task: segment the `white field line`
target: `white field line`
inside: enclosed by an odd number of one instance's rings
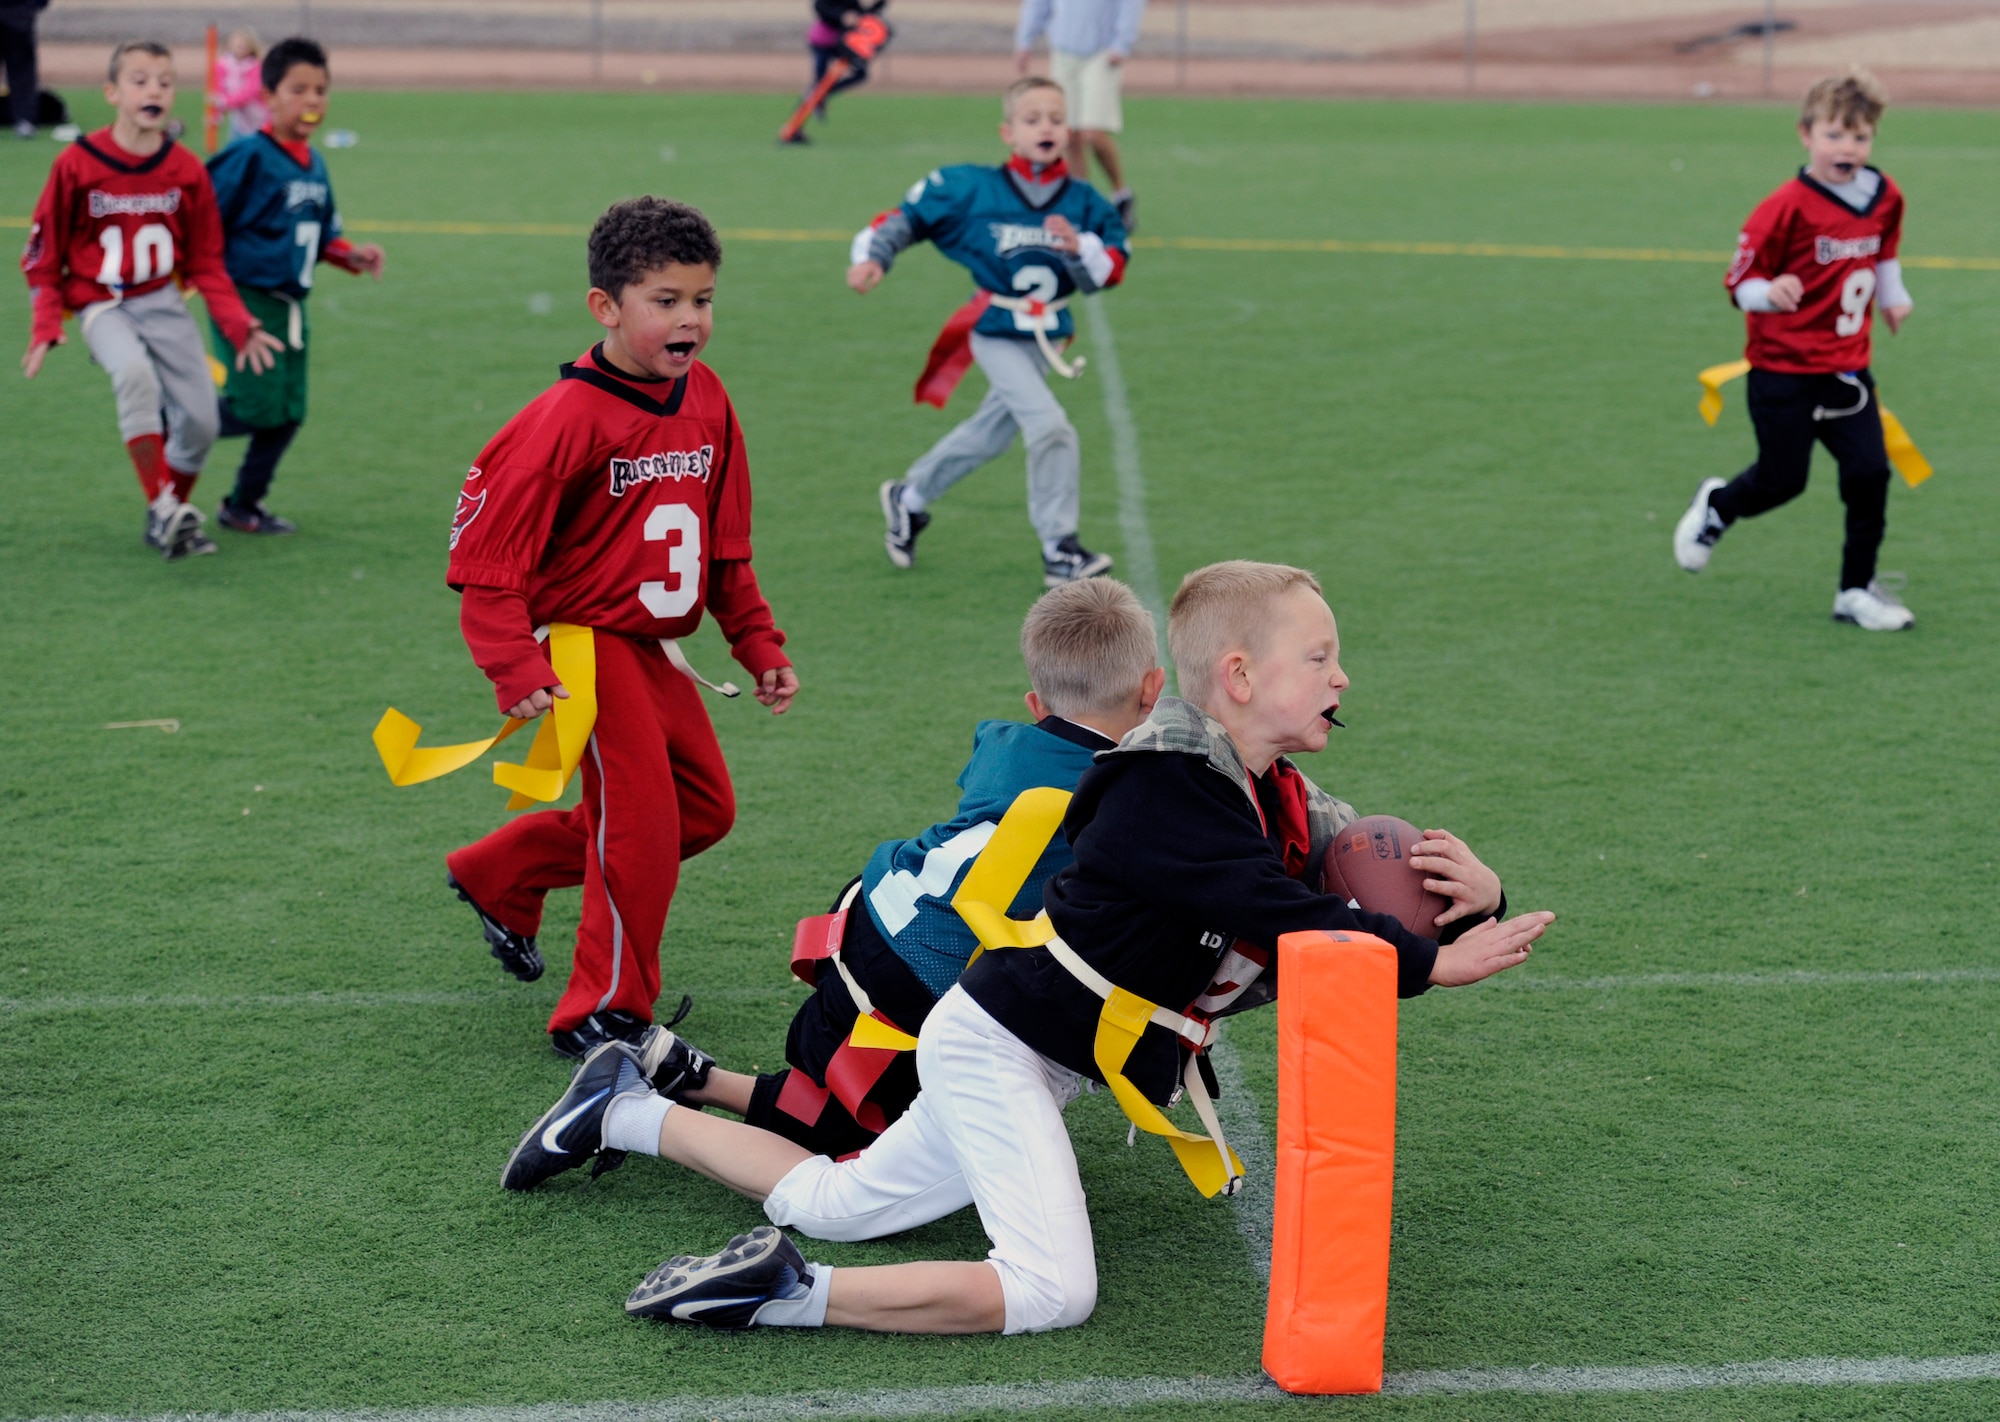
[[[0,998],[0,1017],[81,1012],[127,1012],[158,1009],[191,1011],[350,1010],[413,1006],[460,1006],[522,1002],[545,1011],[557,995],[545,990],[495,988],[472,990],[323,991],[253,994],[198,994],[146,993],[115,995],[66,995],[24,998]],[[698,1000],[749,1000],[787,996],[787,984],[767,988],[744,986],[706,988],[694,993]]]
[[[1160,664],[1170,667],[1165,638],[1167,615],[1147,512],[1146,488],[1137,432],[1122,376],[1114,333],[1100,296],[1080,303],[1092,343],[1091,374],[1100,382],[1106,420],[1111,432],[1125,564],[1118,572],[1154,617]],[[1245,1085],[1240,1060],[1225,1036],[1214,1044],[1209,1055],[1223,1093],[1216,1109],[1226,1139],[1244,1163],[1247,1187],[1231,1199],[1234,1218],[1250,1264],[1260,1279],[1269,1280],[1273,1220],[1270,1188],[1258,1188],[1250,1182],[1269,1182],[1276,1157],[1256,1096]]]
[[[1129,585],[1154,617],[1161,665],[1171,667],[1166,648],[1167,616],[1146,508],[1146,490],[1135,423],[1128,402],[1113,331],[1099,296],[1078,304],[1089,328],[1092,350],[1092,374],[1101,385],[1105,413],[1112,437],[1112,452],[1119,496],[1119,517],[1124,546],[1124,566],[1116,574]]]
[[[1822,970],[1802,969],[1634,974],[1590,977],[1539,977],[1516,974],[1502,979],[1496,987],[1510,991],[1600,991],[1688,987],[1780,988],[1795,987],[1919,985],[1937,983],[2000,982],[2000,966],[1897,970]]]
[[[518,989],[497,988],[489,990],[327,991],[254,994],[196,994],[150,993],[0,998],[0,1016],[74,1012],[158,1010],[361,1010],[380,1007],[472,1005],[523,1001],[546,1006],[545,995]],[[1777,989],[1799,987],[1890,986],[2000,982],[2000,966],[1902,970],[1784,970],[1696,973],[1668,973],[1570,977],[1509,976],[1492,985],[1491,992],[1598,991],[1716,987]],[[787,996],[790,982],[769,987],[733,986],[696,989],[695,998],[734,1001]],[[1260,1127],[1252,1124],[1243,1134],[1248,1141]]]
[[[980,1384],[904,1389],[820,1391],[781,1395],[401,1409],[373,1408],[217,1413],[166,1413],[44,1417],[29,1422],[778,1422],[814,1418],[941,1416],[979,1411],[1028,1411],[1051,1407],[1111,1410],[1158,1403],[1282,1402],[1292,1400],[1266,1377],[1093,1377],[1060,1382]],[[1808,1387],[1901,1386],[2000,1379],[2000,1353],[1929,1358],[1806,1359],[1708,1365],[1572,1366],[1483,1368],[1397,1373],[1386,1376],[1383,1393],[1396,1396],[1459,1395],[1486,1393],[1566,1394],[1683,1391],[1720,1388],[1783,1386]]]

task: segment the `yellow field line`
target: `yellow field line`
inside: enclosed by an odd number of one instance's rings
[[[1135,237],[1133,245],[1141,249],[1190,251],[1386,255],[1720,265],[1730,260],[1729,252],[1655,248],[1584,247],[1515,244],[1216,237]],[[364,219],[349,223],[347,230],[360,234],[505,236],[580,238],[590,229],[576,224],[375,220]],[[850,241],[852,233],[829,229],[744,228],[722,230],[725,240],[759,243],[829,243]],[[2000,257],[1911,256],[1903,259],[1908,268],[1934,270],[2000,271]],[[0,228],[26,228],[27,218],[0,216]]]

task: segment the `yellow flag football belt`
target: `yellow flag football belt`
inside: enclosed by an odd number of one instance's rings
[[[1071,794],[1046,787],[1027,790],[1014,801],[953,898],[952,905],[979,938],[979,952],[1004,949],[1043,949],[1104,1003],[1093,1045],[1093,1058],[1115,1098],[1135,1128],[1167,1139],[1193,1184],[1205,1196],[1236,1193],[1242,1183],[1243,1164],[1226,1142],[1197,1065],[1197,1054],[1215,1040],[1214,1024],[1174,1012],[1113,984],[1058,937],[1045,910],[1027,921],[1008,918],[1002,906],[1011,904],[1061,825]],[[1178,1128],[1130,1082],[1122,1070],[1149,1025],[1158,1025],[1174,1033],[1190,1051],[1182,1081],[1209,1136],[1196,1135]]]
[[[556,700],[538,730],[523,764],[496,762],[492,769],[495,782],[513,792],[506,807],[512,811],[558,800],[574,776],[594,726],[597,713],[593,632],[590,628],[557,622],[548,628],[548,651],[555,675],[570,696]],[[461,769],[529,723],[510,716],[497,734],[484,740],[439,747],[418,747],[422,727],[392,707],[387,709],[373,732],[373,741],[394,786],[408,786],[435,779]]]
[[[1908,486],[1914,488],[1932,476],[1934,469],[1918,449],[1898,418],[1878,402],[1878,409],[1887,457]],[[1698,373],[1697,379],[1704,392],[1699,403],[1699,411],[1709,426],[1714,427],[1724,407],[1722,386],[1748,373],[1751,368],[1749,360],[1737,360],[1709,367]]]

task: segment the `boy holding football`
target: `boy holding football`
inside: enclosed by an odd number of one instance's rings
[[[1063,156],[1070,140],[1062,90],[1050,79],[1030,76],[1008,87],[999,134],[1012,155],[1001,167],[968,164],[936,169],[912,187],[901,205],[879,215],[853,239],[847,282],[861,295],[878,285],[900,252],[919,241],[932,241],[947,258],[967,268],[979,290],[940,332],[915,395],[942,409],[968,365],[976,362],[989,379],[989,392],[974,413],[942,438],[900,478],[879,486],[887,554],[896,568],[912,567],[916,539],[930,521],[928,507],[958,481],[1009,449],[1018,430],[1026,444],[1029,518],[1040,540],[1046,587],[1103,574],[1113,561],[1079,542],[1080,455],[1078,435],[1046,381],[1048,369],[1074,374],[1057,349],[1075,333],[1069,304],[1122,281],[1129,254],[1127,235],[1116,210],[1086,182],[1070,174]]]
[[[1347,679],[1338,662],[1338,630],[1314,578],[1295,567],[1239,562],[1212,565],[1185,578],[1170,614],[1170,643],[1185,698],[1167,697],[1082,779],[1062,825],[1075,861],[1050,881],[1043,897],[1050,933],[1040,946],[985,952],[931,1010],[915,1049],[923,1090],[907,1112],[856,1158],[838,1163],[764,1131],[664,1103],[646,1081],[637,1054],[616,1043],[584,1067],[604,1080],[575,1114],[595,1120],[612,1149],[645,1148],[620,1130],[631,1119],[658,1120],[657,1152],[761,1201],[770,1221],[822,1239],[880,1238],[974,1203],[994,1246],[986,1260],[835,1269],[808,1262],[781,1230],[763,1226],[706,1259],[678,1255],[651,1273],[626,1302],[629,1314],[723,1327],[836,1325],[897,1332],[1025,1332],[1078,1325],[1095,1307],[1096,1279],[1090,1218],[1061,1111],[1088,1080],[1107,1079],[1092,1046],[1116,989],[1157,1005],[1120,1074],[1151,1103],[1166,1105],[1183,1082],[1196,1091],[1213,1016],[1274,996],[1255,959],[1289,931],[1342,929],[1378,935],[1397,950],[1400,996],[1475,982],[1523,962],[1554,915],[1531,912],[1504,922],[1500,880],[1456,837],[1433,831],[1413,858],[1431,890],[1452,899],[1441,944],[1319,890],[1324,851],[1353,812],[1306,780],[1285,756],[1323,748]]]
[[[1903,630],[1914,624],[1912,612],[1874,578],[1878,551],[1884,535],[1890,470],[1869,362],[1872,309],[1878,306],[1893,335],[1914,308],[1897,257],[1905,202],[1895,182],[1867,162],[1887,97],[1871,75],[1858,71],[1820,80],[1806,94],[1797,130],[1809,161],[1757,208],[1741,234],[1725,284],[1748,324],[1748,407],[1758,440],[1758,459],[1733,480],[1705,479],[1674,531],[1674,553],[1681,568],[1697,573],[1707,565],[1715,544],[1735,520],[1765,513],[1797,497],[1806,487],[1813,444],[1822,443],[1835,456],[1846,517],[1845,543],[1833,618],[1873,631]]]
[[[250,534],[280,535],[294,532],[294,523],[270,512],[263,502],[279,461],[305,417],[310,326],[305,310],[318,263],[325,261],[352,273],[380,277],[385,254],[374,244],[355,247],[343,235],[325,163],[309,142],[325,115],[329,77],[325,52],[314,41],[290,37],[273,46],[262,60],[262,101],[270,116],[261,131],[230,144],[208,163],[224,228],[226,266],[248,309],[284,343],[269,370],[233,372],[220,402],[224,435],[248,434],[250,440],[231,495],[218,508],[218,521],[226,528]],[[218,350],[228,338],[218,322],[213,328]]]
[[[1032,688],[1024,697],[1035,722],[985,721],[976,728],[974,754],[957,780],[962,792],[956,815],[912,838],[883,843],[836,900],[834,913],[802,924],[799,939],[824,956],[811,960],[816,989],[795,1015],[785,1046],[790,1069],[755,1077],[723,1070],[666,1026],[653,1026],[638,1045],[641,1065],[658,1094],[644,1111],[665,1115],[666,1099],[726,1109],[817,1154],[840,1157],[862,1150],[905,1111],[919,1090],[913,1053],[869,1045],[853,1035],[859,1017],[874,1016],[901,1034],[915,1034],[978,948],[977,938],[950,903],[1007,810],[1022,793],[1040,786],[1072,791],[1093,759],[1146,719],[1163,687],[1153,620],[1130,589],[1112,579],[1092,579],[1047,591],[1028,613],[1020,641]],[[620,1064],[601,1057],[524,1136],[503,1173],[503,1185],[523,1191],[600,1154],[598,1121],[571,1121],[544,1140],[546,1123],[563,1121]],[[1014,908],[1033,916],[1047,880],[1071,861],[1069,843],[1058,834],[1047,846],[1015,894]],[[648,1154],[659,1125],[644,1115],[619,1127],[634,1134]]]
[[[500,430],[470,469],[452,522],[447,582],[462,593],[460,630],[508,716],[531,720],[568,697],[536,632],[558,622],[591,629],[596,714],[582,761],[583,796],[577,807],[522,815],[448,857],[452,884],[477,910],[502,963],[526,981],[543,971],[532,940],[548,888],[582,884],[584,896],[571,976],[547,1029],[556,1051],[577,1057],[610,1038],[636,1039],[647,1027],[660,986],[659,944],[681,861],[720,841],[734,822],[734,799],[725,762],[678,641],[711,613],[772,714],[785,712],[799,686],[751,567],[749,467],[740,423],[718,376],[697,358],[709,340],[720,244],[709,221],[693,207],[645,196],[612,205],[590,232],[588,308],[606,335]]]
[[[168,561],[217,551],[189,497],[218,431],[218,408],[207,357],[179,287],[186,283],[201,294],[240,371],[265,372],[281,346],[245,308],[224,266],[221,224],[210,180],[199,159],[165,132],[176,89],[171,52],[162,44],[142,41],[118,45],[111,56],[104,96],[117,112],[112,126],[80,138],[57,157],[35,211],[22,263],[33,298],[33,329],[21,369],[33,379],[52,347],[66,343],[65,322],[73,313],[94,360],[111,376],[119,427],[148,506],[144,540]]]

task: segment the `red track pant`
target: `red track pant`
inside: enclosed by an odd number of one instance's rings
[[[617,1009],[649,1021],[662,984],[658,949],[681,862],[720,841],[733,825],[735,805],[726,765],[694,683],[672,667],[656,644],[600,632],[595,636],[597,719],[582,764],[582,800],[575,808],[524,814],[446,859],[451,873],[481,906],[516,933],[537,933],[547,890],[583,885],[582,911],[570,979],[550,1021],[550,1032],[573,1028],[594,1010]]]

